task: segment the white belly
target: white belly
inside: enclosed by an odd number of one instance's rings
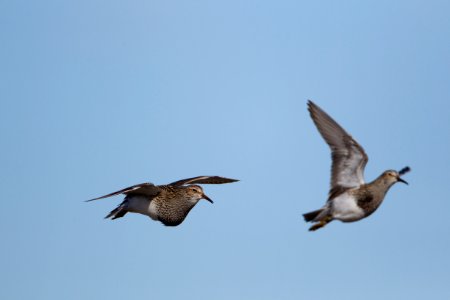
[[[156,207],[155,202],[150,200],[149,198],[142,196],[131,196],[133,197],[128,197],[128,201],[127,206],[128,211],[142,214],[148,216],[154,220],[158,220],[158,216]]]
[[[340,195],[332,200],[332,212],[333,218],[340,220],[344,222],[349,222],[356,221],[364,217],[364,211],[358,206],[354,197],[346,193]]]

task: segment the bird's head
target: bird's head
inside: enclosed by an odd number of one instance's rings
[[[398,171],[393,170],[388,170],[384,172],[382,176],[385,181],[390,185],[395,184],[393,183],[401,182],[407,184],[409,183],[400,177],[411,170],[409,167],[406,167],[397,172]]]
[[[189,200],[197,202],[202,199],[204,199],[212,203],[214,202],[208,197],[208,196],[204,194],[202,187],[198,185],[189,185],[186,189],[188,196]]]

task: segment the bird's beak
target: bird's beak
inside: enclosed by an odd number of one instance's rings
[[[397,181],[398,181],[408,185],[408,182],[399,177],[398,176]]]
[[[203,194],[202,197],[204,199],[210,202],[210,203],[214,203],[207,195]]]

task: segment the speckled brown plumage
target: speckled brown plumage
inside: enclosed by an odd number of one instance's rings
[[[167,185],[155,185],[151,183],[145,183],[132,186],[88,201],[101,199],[121,194],[126,195],[124,201],[116,208],[109,213],[105,218],[117,219],[122,217],[129,212],[144,214],[155,220],[162,222],[165,226],[176,226],[182,223],[192,208],[197,204],[200,199],[205,199],[213,203],[211,199],[204,194],[202,187],[196,184],[219,184],[235,182],[239,180],[216,176],[199,176],[191,178],[180,180]]]
[[[156,205],[158,212],[158,220],[162,222],[165,226],[176,226],[182,223],[190,211],[195,205],[195,203],[184,201],[186,197],[187,191],[186,187],[177,187],[166,185],[163,186],[160,186],[161,191],[159,195],[152,200],[156,203]]]

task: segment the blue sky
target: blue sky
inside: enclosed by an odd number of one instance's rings
[[[0,298],[7,299],[433,299],[450,299],[450,240],[448,167],[450,163],[450,5],[448,1],[18,1],[0,1],[0,117],[3,212],[0,222],[2,245],[0,252]],[[312,99],[346,128],[364,147],[370,158],[365,174],[368,182],[387,169],[399,169],[409,164],[413,171],[404,177],[411,185],[395,185],[378,211],[368,219],[350,224],[334,222],[321,231],[310,233],[300,214],[320,207],[327,198],[330,162],[329,151],[306,111],[306,99]],[[239,183],[203,187],[215,203],[199,202],[181,226],[171,229],[138,214],[114,221],[104,220],[104,216],[121,201],[121,196],[88,204],[82,201],[134,184],[149,181],[158,185],[197,175],[218,175],[241,179]]]

